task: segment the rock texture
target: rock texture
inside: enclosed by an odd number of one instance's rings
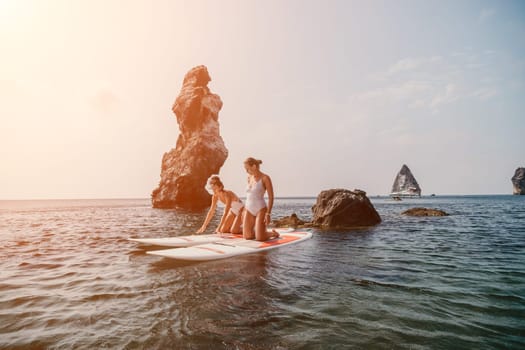
[[[513,185],[513,194],[516,195],[525,195],[525,168],[520,167],[516,169],[515,173],[511,180]]]
[[[313,215],[312,224],[324,228],[346,228],[370,226],[380,223],[381,219],[379,215],[366,195],[366,192],[359,190],[350,191],[343,189],[332,189],[321,192],[318,196],[316,203],[312,208]]]
[[[390,196],[405,197],[410,197],[421,196],[421,189],[417,181],[410,170],[407,165],[403,165],[401,169],[397,175],[393,184]]]
[[[175,148],[164,154],[162,159],[161,178],[158,187],[152,191],[152,205],[156,208],[179,208],[191,210],[201,210],[210,205],[211,196],[205,188],[207,179],[213,174],[217,174],[227,158],[228,152],[219,131],[218,115],[222,105],[222,101],[218,95],[211,93],[207,85],[211,79],[205,66],[197,66],[190,70],[185,76],[180,94],[176,99],[172,109],[176,116],[180,131]]]
[[[417,207],[418,208],[412,208],[403,212],[402,215],[415,216],[448,216],[449,214],[441,210]]]
[[[294,213],[287,217],[283,217],[279,219],[273,220],[272,223],[275,227],[291,227],[295,228],[302,227],[306,227],[311,226],[307,222],[299,218],[296,213]]]

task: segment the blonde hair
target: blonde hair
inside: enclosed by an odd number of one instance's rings
[[[261,163],[262,165],[262,160],[254,159],[256,158],[249,157],[243,162],[246,164],[250,166],[256,165],[257,167],[258,169]]]
[[[224,186],[219,176],[215,175],[210,178],[209,183],[211,185],[216,185],[220,187],[222,189],[224,189]]]

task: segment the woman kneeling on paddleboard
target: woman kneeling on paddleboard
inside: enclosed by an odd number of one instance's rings
[[[229,233],[238,234],[242,233],[241,225],[242,221],[242,214],[244,210],[244,206],[240,199],[234,192],[224,189],[224,186],[219,177],[215,175],[210,178],[209,184],[213,192],[212,203],[206,217],[205,221],[197,233],[203,233],[206,229],[212,218],[216,210],[218,201],[220,201],[226,205],[224,212],[216,232],[221,233]]]
[[[250,157],[245,160],[244,165],[245,169],[249,175],[248,178],[248,184],[246,192],[246,197],[245,212],[243,220],[243,235],[245,239],[255,239],[258,241],[266,241],[266,240],[279,237],[279,234],[275,230],[267,231],[266,227],[271,223],[271,210],[273,206],[274,197],[272,181],[270,177],[260,171],[260,165],[262,161]],[[268,207],[264,199],[265,191],[268,195]]]

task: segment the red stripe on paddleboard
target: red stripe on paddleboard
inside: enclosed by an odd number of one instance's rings
[[[259,248],[269,247],[270,246],[274,246],[294,241],[299,239],[303,237],[301,237],[289,235],[281,235],[280,237],[276,239],[272,239],[264,242],[259,245]]]
[[[199,246],[195,246],[197,247],[193,247],[196,248],[210,251],[220,254],[225,254],[225,252],[218,249],[207,247]]]

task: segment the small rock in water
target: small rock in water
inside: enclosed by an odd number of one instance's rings
[[[441,210],[435,209],[423,208],[417,207],[419,208],[412,208],[403,212],[402,215],[415,216],[449,216],[449,214]]]
[[[306,223],[305,221],[300,219],[296,214],[297,213],[294,213],[289,216],[280,218],[281,219],[274,220],[272,223],[277,227],[291,227],[295,228],[299,227],[303,227]]]

